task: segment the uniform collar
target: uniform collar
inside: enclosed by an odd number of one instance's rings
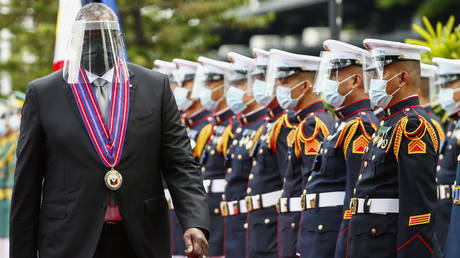
[[[267,116],[268,114],[268,119],[271,120],[277,119],[284,111],[279,105],[278,106],[272,109],[268,109]]]
[[[194,126],[202,121],[208,117],[211,113],[212,112],[210,112],[204,108],[200,110],[189,116],[186,116],[184,113],[185,123],[188,128],[189,126],[189,128]]]
[[[214,117],[209,117],[209,121],[215,125],[219,125],[223,123],[229,119],[230,117],[234,115],[233,111],[229,108],[227,108],[212,116]]]
[[[367,98],[355,102],[348,105],[335,110],[335,112],[339,119],[340,120],[346,119],[356,113],[361,112],[366,110],[370,110],[370,100]]]
[[[419,106],[419,99],[417,95],[412,95],[398,102],[397,102],[390,106],[386,108],[385,109],[385,117],[387,117],[387,118],[393,115],[394,114],[399,112],[407,107],[412,106]]]
[[[311,113],[317,113],[315,112],[325,111],[325,109],[324,105],[322,101],[317,101],[302,110],[299,111],[295,113],[295,118],[296,118],[298,122],[300,122]]]
[[[267,109],[264,107],[261,108],[246,115],[241,113],[237,115],[240,123],[243,126],[247,126],[267,116]]]

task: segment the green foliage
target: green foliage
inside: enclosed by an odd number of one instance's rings
[[[267,26],[274,18],[273,14],[244,18],[238,18],[231,15],[227,12],[247,4],[250,0],[118,0],[117,2],[130,61],[148,67],[152,67],[154,59],[170,60],[176,58],[194,59],[200,55],[204,55],[213,47],[219,43],[220,39],[217,32],[227,28],[244,30]],[[8,7],[10,11],[0,19],[0,28],[5,28],[11,31],[12,57],[5,63],[0,65],[0,70],[8,71],[12,77],[14,89],[25,90],[27,82],[51,72],[54,53],[55,34],[58,4],[58,0],[10,0],[10,4],[0,4],[0,8]],[[25,20],[31,19],[33,25],[29,28],[23,25]],[[33,60],[24,60],[24,53],[34,56]]]

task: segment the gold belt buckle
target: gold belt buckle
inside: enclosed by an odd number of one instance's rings
[[[444,187],[444,190],[446,199],[451,199],[451,186],[447,185]]]
[[[258,205],[258,208],[256,209],[260,209],[263,208],[262,199],[261,195],[260,194],[255,196],[256,200],[256,201]]]
[[[310,204],[310,208],[312,209],[316,208],[316,194],[314,198],[313,196],[313,198],[309,200]]]
[[[233,201],[232,204],[233,211],[233,215],[237,215],[240,214],[239,209],[239,201],[237,200],[238,201]]]
[[[247,211],[249,212],[253,211],[253,207],[252,198],[251,196],[246,196],[245,199]]]
[[[223,201],[219,203],[221,204],[220,205],[221,215],[224,216],[229,216],[229,213],[228,206],[227,202]]]
[[[352,215],[353,215],[357,214],[358,206],[358,198],[352,198],[350,202],[350,211]]]
[[[306,210],[307,206],[306,208],[306,193],[302,193],[300,201],[301,203],[301,207],[303,211]]]
[[[278,198],[278,199],[275,206],[276,208],[277,213],[280,214],[281,212],[280,208],[280,204],[281,198]]]
[[[282,213],[283,211],[283,209],[281,209],[282,208],[284,208],[285,212],[289,212],[288,206],[288,202],[290,200],[287,198],[281,198],[281,203],[280,207],[281,211]],[[282,204],[282,207],[281,206]]]

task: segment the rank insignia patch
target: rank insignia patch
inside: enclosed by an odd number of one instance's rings
[[[430,223],[431,215],[431,213],[426,214],[413,216],[411,216],[409,218],[409,226],[413,226],[417,225],[426,224]]]
[[[426,152],[426,144],[421,140],[411,140],[408,145],[408,154],[425,154]]]
[[[353,141],[352,148],[352,152],[356,154],[362,154],[364,153],[364,149],[368,146],[369,141],[363,134]]]
[[[320,142],[318,140],[314,139],[306,142],[305,143],[304,147],[305,149],[305,155],[315,155],[317,154],[319,149],[320,149]]]

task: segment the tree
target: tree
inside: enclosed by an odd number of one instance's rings
[[[244,18],[237,18],[228,11],[248,4],[249,0],[118,0],[117,2],[129,57],[131,62],[148,67],[152,67],[154,59],[170,60],[176,57],[194,60],[197,56],[206,54],[210,49],[218,44],[220,39],[216,32],[225,28],[247,29],[267,26],[274,18],[274,14]],[[8,7],[8,11],[0,20],[0,27],[8,29],[12,33],[11,44],[12,55],[8,61],[0,65],[0,70],[8,71],[12,77],[14,89],[25,90],[27,82],[51,72],[53,58],[58,0],[10,0],[9,4],[0,4],[0,10]]]

